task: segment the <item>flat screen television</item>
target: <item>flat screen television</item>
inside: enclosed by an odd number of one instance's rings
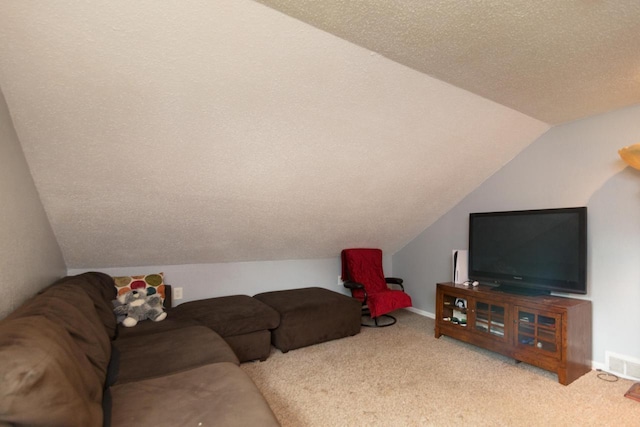
[[[469,227],[469,278],[478,282],[499,286],[497,290],[523,294],[546,294],[552,292],[586,294],[587,220],[587,207],[570,208],[499,212],[471,213]]]

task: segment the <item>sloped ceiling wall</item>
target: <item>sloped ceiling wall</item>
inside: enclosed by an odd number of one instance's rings
[[[0,272],[0,320],[16,308],[26,299],[56,279],[64,275],[66,270],[62,255],[52,231],[30,174],[18,139],[15,133],[3,95],[0,90]]]
[[[640,1],[566,0],[485,0],[479,1],[457,0],[364,0],[356,1],[334,0],[255,0],[424,73],[515,109],[547,123],[556,124],[609,111],[640,102]]]
[[[336,257],[343,247],[375,246],[394,253],[547,129],[548,124],[418,72],[250,0],[212,2],[97,1],[5,2],[0,8],[0,83],[41,199],[69,268],[101,267]]]

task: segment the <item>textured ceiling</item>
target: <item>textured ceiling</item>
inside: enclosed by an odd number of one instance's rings
[[[264,4],[419,71],[515,109],[547,123],[556,124],[634,104],[640,102],[640,1],[578,0],[483,0],[479,1],[457,0],[256,0]]]
[[[185,2],[129,1],[14,1],[0,2],[0,84],[44,206],[69,268],[85,268],[335,257],[344,246],[377,246],[388,252],[398,250],[550,127],[546,123],[427,75],[250,0]]]

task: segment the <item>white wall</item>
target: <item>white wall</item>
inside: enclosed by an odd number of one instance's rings
[[[0,275],[0,320],[30,296],[54,280],[64,275],[66,269],[62,255],[52,231],[36,190],[17,136],[2,92],[0,92]]]
[[[640,104],[628,108],[555,127],[537,140],[450,211],[393,256],[394,273],[403,278],[417,308],[431,313],[435,312],[435,286],[437,282],[451,280],[451,250],[468,248],[468,214],[473,212],[582,206],[588,206],[588,298],[593,302],[593,359],[596,364],[604,363],[606,350],[640,358],[640,326],[634,313],[640,301],[640,172],[624,165],[616,152],[620,148],[640,141]]]
[[[348,290],[337,282],[341,272],[340,257],[327,259],[272,261],[243,262],[229,263],[151,266],[93,269],[114,276],[123,275],[148,274],[158,272],[165,272],[165,282],[175,287],[183,287],[184,300],[175,301],[174,305],[188,301],[223,296],[240,294],[251,295],[269,291],[308,287],[322,287],[348,295]],[[383,267],[387,275],[391,275],[391,256],[384,256]],[[93,270],[91,269],[69,269],[68,274],[73,275]]]

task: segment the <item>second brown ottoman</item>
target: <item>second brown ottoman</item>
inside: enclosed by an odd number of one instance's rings
[[[361,302],[353,298],[324,288],[313,287],[307,288],[268,292],[253,296],[280,313],[280,325],[271,331],[271,339],[274,346],[283,352],[331,340],[359,334],[361,325]]]

